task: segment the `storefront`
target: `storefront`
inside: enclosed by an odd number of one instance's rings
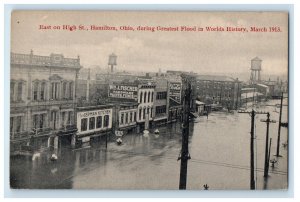
[[[112,106],[106,105],[100,105],[102,106],[82,107],[77,108],[77,128],[78,130],[76,134],[75,144],[81,144],[90,142],[91,138],[96,138],[101,136],[110,134],[112,131],[112,118],[113,110]]]

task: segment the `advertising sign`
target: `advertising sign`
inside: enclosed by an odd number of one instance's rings
[[[79,112],[77,113],[78,119],[85,118],[93,117],[98,116],[110,115],[112,113],[112,109],[100,109],[102,110],[89,111]]]
[[[169,93],[170,97],[171,98],[176,101],[180,103],[181,101],[181,92],[182,84],[179,82],[171,82],[170,85]]]
[[[138,88],[137,86],[129,85],[125,85],[113,84],[109,86],[109,94],[108,96],[112,98],[119,98],[132,99],[137,100],[137,94]]]

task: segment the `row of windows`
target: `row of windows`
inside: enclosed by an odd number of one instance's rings
[[[166,105],[162,105],[164,106],[157,106],[155,110],[157,111],[155,111],[157,115],[158,114],[161,114],[166,113]]]
[[[150,118],[152,118],[153,114],[153,108],[147,107],[149,108],[142,108],[144,109],[140,108],[139,109],[139,120],[145,119],[147,114],[149,117]]]
[[[59,116],[59,112],[55,111],[52,111],[50,115],[50,127],[53,129],[57,129],[60,127],[62,127],[68,125],[72,125],[73,113],[72,111],[62,112],[61,113],[61,120],[60,125],[57,125],[57,121],[59,120],[58,114]],[[48,114],[36,114],[34,115],[33,116],[32,123],[33,128],[43,128],[47,127],[46,122],[46,115]]]
[[[46,128],[47,126],[46,120],[47,114],[45,113],[41,114],[34,114],[32,117],[32,128],[39,129]],[[10,117],[10,132],[15,132],[17,133],[22,131],[23,121],[24,116],[18,116],[14,117]],[[61,121],[60,126],[70,125],[72,124],[73,112],[71,111],[67,111],[69,112],[61,112]],[[59,120],[59,112],[55,111],[52,111],[50,115],[50,127],[53,129],[58,129],[57,121]]]
[[[148,103],[153,102],[154,94],[154,92],[150,93],[152,92],[141,92],[140,95],[139,103]]]
[[[60,87],[61,83],[59,82],[53,82],[52,84],[51,82],[51,86],[50,99],[51,99],[55,100],[60,99],[60,93],[62,94],[61,98],[68,99],[72,99],[73,97],[73,86],[74,88],[73,82],[63,82],[62,85],[62,92],[60,91]]]
[[[60,93],[62,94],[61,98],[66,99],[72,99],[73,97],[73,90],[74,86],[73,82],[63,82],[62,85],[62,92],[60,91],[60,87],[61,83],[59,82],[52,82],[50,88],[50,99],[56,100],[60,99]],[[36,101],[41,100],[46,100],[46,86],[47,88],[46,82],[40,82],[36,81],[34,82],[33,83],[32,96],[32,100]],[[21,101],[23,100],[22,96],[23,92],[23,82],[11,82],[10,87],[10,98],[11,102],[17,101]]]
[[[81,119],[81,131],[87,131],[87,129],[92,130],[96,128],[97,129],[104,127],[104,128],[109,126],[109,115],[105,115],[104,118],[101,116],[94,117],[86,118]]]
[[[130,123],[135,122],[136,122],[136,112],[130,112],[126,113],[121,113],[120,123],[121,125]]]
[[[156,97],[157,100],[167,99],[167,92],[157,92]]]

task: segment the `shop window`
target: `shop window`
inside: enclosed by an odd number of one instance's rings
[[[95,129],[95,117],[90,117],[89,120],[89,130],[91,130]]]
[[[87,129],[87,118],[83,118],[82,120],[81,118],[81,131],[86,131]]]
[[[104,118],[104,127],[108,127],[109,125],[109,115],[105,115]]]
[[[102,116],[97,116],[96,121],[96,128],[101,128],[102,126]]]

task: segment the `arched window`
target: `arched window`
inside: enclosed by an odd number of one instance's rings
[[[144,103],[146,103],[146,99],[147,93],[146,91],[144,94]]]
[[[143,92],[141,92],[140,95],[140,103],[142,103],[143,96]]]
[[[153,102],[154,96],[154,92],[152,92],[151,102]]]
[[[145,107],[143,110],[143,119],[145,119],[146,109]]]
[[[142,114],[142,108],[139,108],[139,120],[141,120]]]
[[[41,100],[45,100],[45,96],[46,84],[44,81],[41,85],[40,98]]]
[[[70,82],[69,85],[69,98],[72,99],[73,99],[73,82]]]
[[[63,98],[67,98],[67,83],[65,82],[63,82],[63,93],[62,91]]]
[[[148,93],[148,102],[150,102],[150,90]]]
[[[39,83],[38,82],[34,82],[33,87],[33,100],[36,101],[38,100],[38,87]]]
[[[19,82],[18,85],[17,89],[18,87],[17,91],[18,89],[17,93],[18,92],[17,96],[17,100],[20,101],[22,100],[22,95],[23,91],[22,93],[23,89],[23,85],[22,82]]]

